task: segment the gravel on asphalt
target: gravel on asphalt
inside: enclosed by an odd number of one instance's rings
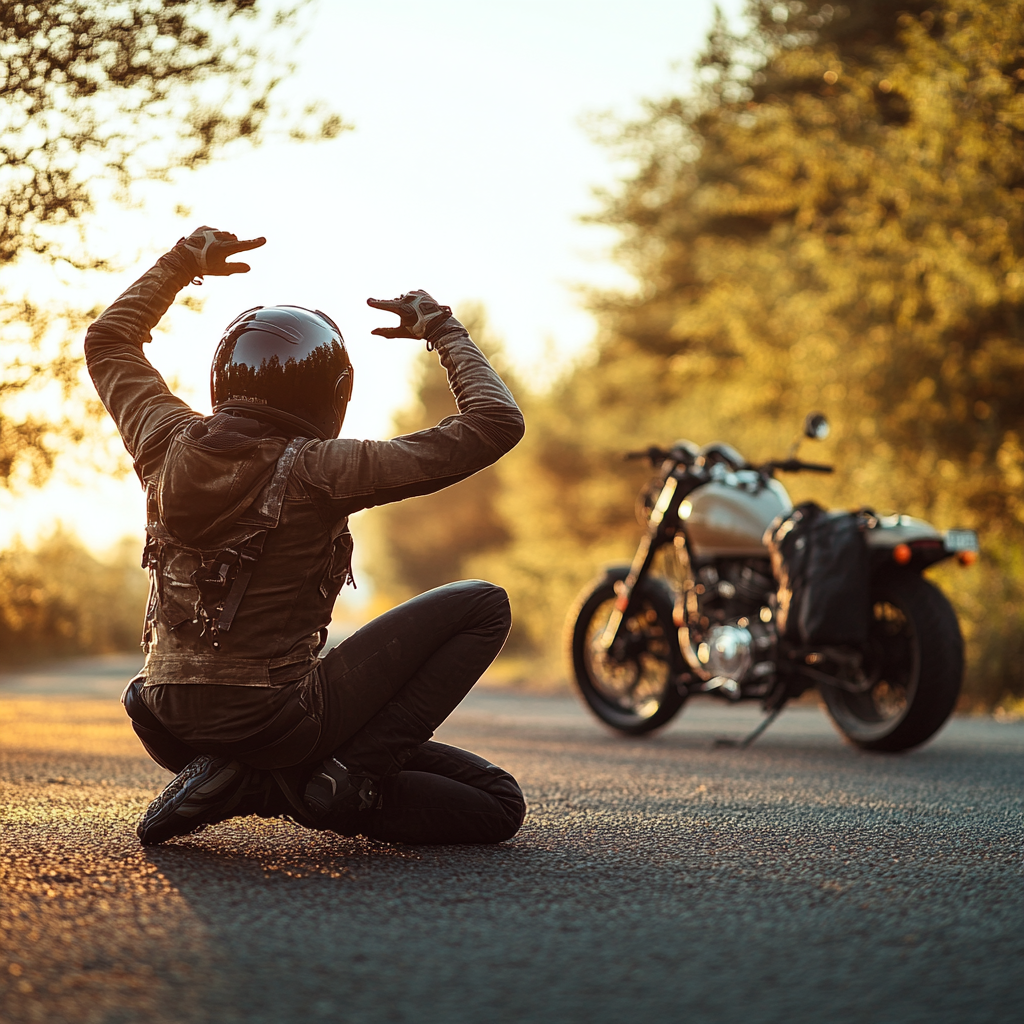
[[[740,734],[753,720],[748,712],[696,701],[667,732],[645,740],[610,736],[571,701],[485,692],[472,695],[438,737],[482,752],[520,777],[531,804],[525,827],[514,840],[496,847],[401,847],[310,832],[288,822],[238,818],[160,847],[143,849],[134,837],[134,819],[170,776],[146,759],[114,700],[0,694],[0,1021],[51,1024],[393,1022],[842,1022],[1018,1022],[1024,1020],[1024,891],[1020,837],[1024,725],[958,719],[931,745],[902,757],[867,755],[844,745],[813,706],[791,710],[750,750],[715,748],[711,738],[723,729]]]

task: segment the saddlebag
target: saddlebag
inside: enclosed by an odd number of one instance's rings
[[[778,585],[776,622],[779,637],[797,646],[862,645],[867,641],[869,619],[870,567],[861,517],[853,513],[827,512],[813,501],[796,506],[787,516],[777,518],[766,532],[765,543],[770,552],[773,571]]]

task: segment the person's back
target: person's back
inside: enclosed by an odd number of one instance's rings
[[[143,674],[126,689],[124,702],[138,734],[156,760],[178,774],[139,824],[143,842],[156,842],[237,813],[289,813],[312,825],[412,841],[494,841],[517,829],[524,807],[514,779],[473,755],[426,741],[501,648],[511,619],[501,589],[475,580],[430,592],[372,622],[321,660],[319,656],[338,591],[351,577],[352,543],[347,516],[360,509],[439,489],[490,464],[520,439],[523,420],[511,396],[457,320],[422,292],[371,304],[400,314],[402,326],[374,331],[387,337],[421,337],[440,354],[460,412],[432,429],[381,443],[338,438],[351,392],[352,370],[339,330],[326,314],[297,307],[256,307],[229,325],[213,359],[213,416],[203,417],[173,396],[141,350],[178,290],[196,275],[236,273],[224,256],[261,244],[204,228],[182,241],[94,322],[85,340],[87,363],[101,397],[118,426],[147,494],[147,561],[151,575]],[[453,809],[449,820],[421,820],[425,794],[436,805],[439,785]]]

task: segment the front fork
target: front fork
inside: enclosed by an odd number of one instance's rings
[[[620,636],[624,619],[631,606],[633,593],[637,585],[648,571],[662,539],[662,525],[666,515],[672,505],[678,486],[678,479],[671,474],[666,480],[658,500],[651,513],[647,532],[641,540],[633,559],[627,578],[616,586],[616,598],[612,612],[599,641],[601,648],[613,657],[621,657],[622,640]]]

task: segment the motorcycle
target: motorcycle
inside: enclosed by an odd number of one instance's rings
[[[938,530],[923,520],[904,515],[878,516],[863,509],[856,518],[866,552],[866,641],[855,644],[800,644],[780,626],[780,592],[769,555],[766,531],[793,512],[793,504],[776,473],[832,473],[834,467],[799,460],[795,445],[788,458],[752,465],[731,446],[718,442],[701,447],[682,439],[666,450],[655,446],[626,458],[646,458],[659,471],[637,498],[638,518],[646,528],[631,564],[610,567],[580,594],[566,622],[573,678],[586,704],[603,723],[626,735],[646,734],[669,723],[692,694],[710,694],[728,701],[760,700],[767,717],[740,745],[747,746],[776,718],[787,702],[816,686],[835,725],[848,741],[865,750],[897,752],[919,745],[935,734],[954,710],[963,677],[963,643],[955,612],[940,590],[921,575],[924,569],[952,556],[969,565],[978,557],[978,539],[974,530]],[[829,424],[819,412],[805,420],[804,435],[815,440],[828,436]]]

